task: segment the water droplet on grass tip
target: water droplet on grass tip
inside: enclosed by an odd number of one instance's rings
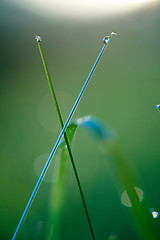
[[[35,39],[37,43],[40,42],[41,42],[41,37],[40,36],[36,36]]]
[[[105,44],[109,44],[108,43],[110,39],[110,37],[109,36],[105,36],[103,39],[103,41]]]
[[[154,211],[152,213],[153,218],[158,218],[159,214],[158,212]]]
[[[159,217],[159,212],[158,212],[153,208],[150,209],[150,210],[153,218],[156,219]]]
[[[118,35],[114,32],[110,32],[112,33],[108,36],[106,36],[103,38],[103,42],[106,44],[108,44],[108,42],[109,42],[111,37],[113,36],[111,35]]]
[[[156,105],[158,110],[160,111],[160,104],[159,104],[157,105]]]

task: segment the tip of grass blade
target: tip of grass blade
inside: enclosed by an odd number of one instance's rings
[[[104,141],[112,139],[116,139],[116,134],[113,130],[98,119],[96,117],[91,116],[87,116],[80,118],[72,122],[78,126],[80,126],[95,137],[99,139],[100,141]]]
[[[115,35],[117,36],[117,33],[113,32],[110,32],[112,33],[108,36],[106,36],[103,38],[103,42],[107,45],[109,42],[112,36]]]
[[[117,33],[113,32],[111,32],[110,37],[113,35],[116,35],[117,37]]]
[[[37,43],[41,42],[41,37],[37,35],[35,38],[35,39]]]

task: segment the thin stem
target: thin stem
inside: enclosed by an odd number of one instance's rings
[[[73,157],[73,156],[69,143],[66,132],[64,132],[64,137],[67,147],[68,151],[71,161],[74,172],[76,178],[80,193],[83,204],[87,218],[90,229],[92,236],[93,240],[95,240],[95,238],[91,222],[88,211],[85,200],[81,185],[77,170],[75,164]],[[62,130],[64,126],[62,117],[58,103],[56,95],[54,89],[51,79],[48,69],[47,65],[42,48],[41,43],[41,42],[37,41],[40,53],[44,67],[45,71],[48,81],[52,95],[56,108],[59,119],[62,128]]]
[[[27,213],[35,196],[38,191],[38,190],[46,172],[47,172],[49,165],[51,162],[52,158],[56,151],[60,141],[70,121],[83,94],[88,84],[95,69],[102,55],[102,54],[107,46],[109,41],[105,42],[103,47],[99,54],[84,84],[71,111],[67,119],[61,132],[60,133],[54,146],[44,167],[39,178],[31,195],[23,213],[16,229],[12,239],[13,240],[15,239],[22,224]]]

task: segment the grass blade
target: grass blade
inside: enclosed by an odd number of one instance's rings
[[[73,156],[67,136],[67,134],[68,133],[64,132],[64,136],[65,142],[67,147],[71,162],[74,172],[78,186],[80,193],[80,194],[85,211],[88,222],[90,229],[93,240],[95,240],[94,232],[93,229],[90,218],[87,207],[86,203],[82,189],[79,176],[78,175],[78,171],[77,171]],[[58,102],[54,89],[51,79],[48,69],[47,65],[42,48],[41,43],[41,41],[37,41],[40,53],[44,67],[45,71],[47,77],[51,92],[55,105],[58,116],[62,130],[64,126],[64,125],[62,117],[59,106]],[[37,40],[37,37],[36,38]]]
[[[58,182],[55,184],[53,186],[50,193],[48,213],[49,217],[49,222],[53,223],[58,235],[58,232],[59,224],[61,212],[64,199],[64,194],[66,187],[67,178],[68,172],[69,157],[66,144],[65,138],[64,136],[60,143],[55,156],[56,157],[55,162],[56,160],[59,166],[58,171],[58,175],[56,171],[56,173],[58,176]],[[94,138],[96,138],[100,140],[104,139],[108,139],[109,140],[114,134],[111,130],[111,129],[104,127],[102,123],[97,119],[89,116],[81,118],[80,118],[70,123],[66,130],[67,137],[69,142],[69,145],[72,146],[72,143],[76,133],[79,127],[83,128],[88,134],[94,135]],[[54,176],[54,171],[53,174]]]
[[[107,47],[111,37],[113,34],[112,32],[106,41],[106,38],[104,41],[104,45],[97,58],[86,80],[80,92],[68,117],[60,134],[58,137],[56,142],[52,150],[39,178],[32,193],[26,206],[18,224],[13,236],[12,240],[14,240],[15,239],[26,216],[28,212],[34,198],[36,194],[37,193],[41,183],[48,168],[52,159],[52,158],[56,151],[60,141],[71,119],[77,107],[84,92],[88,84],[95,69],[106,47]],[[38,42],[41,39],[37,39]]]
[[[49,199],[48,214],[48,218],[49,222],[53,224],[55,231],[56,237],[57,239],[57,234],[59,234],[59,226],[61,213],[62,207],[64,200],[64,194],[66,187],[67,177],[68,173],[69,159],[68,148],[67,150],[65,139],[63,139],[60,143],[56,153],[55,156],[55,160],[58,164],[58,169],[56,169],[56,174],[58,177],[57,181],[53,186],[51,189]],[[66,130],[66,133],[68,137],[69,145],[72,146],[72,143],[77,127],[76,125],[69,125]],[[53,177],[55,175],[53,170]]]
[[[129,199],[134,210],[134,214],[133,218],[134,220],[141,239],[150,240],[150,239],[154,240],[159,239],[158,234],[153,223],[152,217],[145,201],[141,202],[138,195],[137,191],[135,189],[135,182],[133,177],[133,173],[128,165],[124,154],[122,150],[117,141],[115,132],[104,124],[99,120],[90,116],[87,116],[74,121],[68,126],[66,131],[70,132],[73,139],[73,135],[71,134],[76,134],[76,130],[79,127],[83,128],[87,133],[91,135],[93,139],[97,139],[102,146],[102,147],[107,149],[112,158],[113,164],[114,162],[115,169],[118,174],[118,178],[120,179],[124,186],[127,192]],[[65,149],[65,140],[63,139],[61,147]],[[69,135],[68,137],[69,141],[70,139]]]

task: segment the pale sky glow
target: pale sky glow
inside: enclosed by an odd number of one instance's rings
[[[42,0],[9,0],[12,2],[22,6],[23,7],[33,12],[33,11],[37,13],[45,15],[49,17],[53,17],[79,19],[97,18],[106,16],[113,16],[119,14],[129,13],[133,11],[135,11],[146,6],[151,7],[158,3],[158,0]]]

